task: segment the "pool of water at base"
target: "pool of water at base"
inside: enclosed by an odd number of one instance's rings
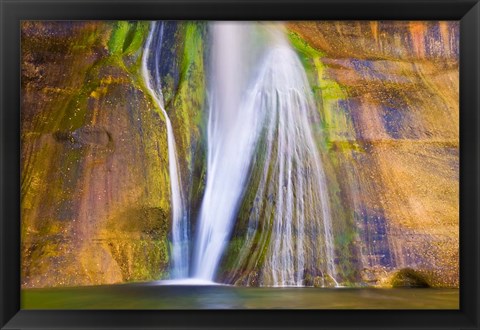
[[[154,282],[146,283],[59,288],[27,289],[21,289],[21,309],[459,309],[459,289],[415,288],[382,289],[372,288],[335,288],[331,289],[295,287],[283,288],[263,288],[208,285],[162,285]]]

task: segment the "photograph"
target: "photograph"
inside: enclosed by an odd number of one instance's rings
[[[20,308],[26,310],[146,310],[246,309],[389,310],[460,310],[460,248],[460,83],[460,20],[320,20],[316,21],[110,20],[21,20],[20,25]]]

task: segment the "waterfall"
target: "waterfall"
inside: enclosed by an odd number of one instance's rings
[[[254,245],[254,238],[260,222],[270,230],[271,240],[263,239],[267,252],[263,272],[263,284],[275,286],[304,285],[305,271],[329,276],[334,282],[336,276],[331,219],[325,175],[311,128],[312,123],[318,124],[318,117],[304,69],[298,57],[286,39],[282,26],[277,24],[239,23],[213,23],[211,28],[212,40],[212,64],[208,129],[208,167],[206,188],[200,214],[193,276],[213,281],[220,260],[230,237],[244,193],[250,184],[249,178],[257,178],[259,182],[250,218],[246,243],[240,258],[250,255],[254,249],[259,249],[262,243]]]
[[[257,97],[256,111],[263,119],[261,136],[258,142],[254,165],[259,181],[249,222],[247,237],[248,247],[252,244],[259,222],[271,219],[268,225],[271,234],[263,270],[263,284],[275,286],[303,286],[306,269],[315,274],[329,275],[330,279],[335,283],[336,272],[335,268],[332,227],[326,180],[317,145],[313,137],[312,124],[319,125],[318,115],[304,69],[297,55],[281,33],[277,31],[275,40],[264,61],[253,92]]]
[[[204,194],[197,222],[195,246],[193,250],[192,277],[197,280],[210,282],[214,280],[246,194],[254,196],[247,219],[248,227],[244,246],[238,257],[239,265],[246,260],[256,263],[262,255],[261,284],[271,286],[303,286],[307,275],[328,277],[336,284],[336,272],[332,225],[325,174],[312,127],[321,125],[303,66],[285,36],[285,32],[281,24],[265,24],[242,22],[215,22],[208,25],[211,38],[208,96],[207,151],[207,177]],[[172,126],[164,108],[159,71],[161,56],[164,26],[153,23],[146,44],[142,65],[143,75],[148,89],[164,116],[167,128],[169,165],[171,181],[172,208],[173,278],[186,278],[189,274],[188,222],[181,187]]]
[[[249,40],[252,33],[252,27],[245,23],[218,22],[210,24],[210,29],[212,38],[210,99],[207,139],[207,181],[199,217],[197,236],[197,242],[195,250],[194,277],[209,280],[213,280],[221,257],[230,236],[247,178],[256,139],[256,135],[259,119],[255,109],[249,100],[245,100],[244,90],[246,86],[251,65],[249,59],[252,55],[248,46]]]
[[[171,193],[172,219],[172,273],[171,278],[184,278],[188,277],[189,269],[189,253],[188,222],[182,190],[180,173],[178,169],[178,162],[176,153],[175,140],[170,119],[165,109],[161,87],[160,74],[160,66],[162,47],[164,32],[164,24],[162,21],[157,28],[156,22],[152,22],[150,30],[145,46],[142,59],[142,74],[147,88],[154,101],[164,116],[167,130],[168,159],[169,163],[169,170]],[[152,70],[154,72],[153,77],[149,74]],[[153,40],[155,35],[156,40]]]

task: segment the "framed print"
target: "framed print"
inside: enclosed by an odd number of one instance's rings
[[[1,1],[2,24],[1,165],[1,328],[159,328],[423,328],[478,329],[478,232],[479,32],[480,6],[477,1],[265,1],[77,1]]]

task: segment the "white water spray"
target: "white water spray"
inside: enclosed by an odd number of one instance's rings
[[[142,59],[142,73],[147,89],[164,116],[167,130],[168,157],[171,192],[172,218],[172,243],[173,247],[172,256],[173,263],[172,272],[172,278],[184,278],[188,277],[189,267],[188,221],[181,186],[181,178],[178,169],[178,162],[176,154],[175,140],[171,123],[164,106],[163,95],[161,89],[161,84],[159,71],[161,50],[163,41],[164,26],[163,22],[158,29],[157,39],[153,48],[152,41],[156,30],[156,22],[152,22]],[[153,66],[154,77],[149,74],[149,66]]]

